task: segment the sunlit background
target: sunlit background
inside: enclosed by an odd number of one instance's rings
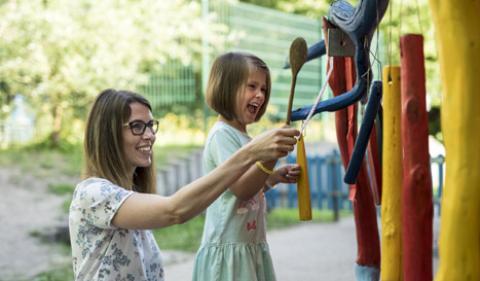
[[[250,52],[265,60],[271,69],[273,86],[272,97],[265,117],[251,128],[250,134],[254,136],[269,128],[281,126],[285,121],[291,74],[290,69],[284,69],[290,44],[295,37],[302,36],[310,46],[322,39],[321,20],[328,10],[331,1],[300,0],[202,1],[171,0],[163,1],[152,0],[132,1],[104,0],[100,1],[80,0],[0,0],[0,191],[0,280],[72,280],[68,237],[63,237],[71,193],[82,172],[82,140],[86,116],[95,96],[105,88],[127,89],[139,92],[152,102],[154,114],[161,121],[155,151],[161,185],[180,185],[199,176],[198,168],[186,163],[197,161],[206,133],[217,117],[205,104],[203,96],[209,69],[214,58],[225,51],[238,50]],[[406,33],[420,33],[424,34],[427,78],[427,99],[430,121],[432,156],[444,153],[439,122],[439,111],[441,99],[437,54],[433,40],[434,32],[425,0],[393,2],[380,25],[380,32],[374,36],[371,51],[372,69],[376,79],[380,79],[378,72],[386,64],[399,64],[399,35]],[[325,59],[317,59],[305,65],[299,75],[293,108],[312,105],[325,79]],[[315,115],[306,132],[306,142],[312,151],[330,152],[337,149],[333,113]],[[296,213],[280,207],[278,213],[273,212],[271,225],[276,225],[276,218],[287,225],[297,222]],[[180,230],[190,234],[181,241],[199,240],[202,222],[184,225],[194,230]],[[177,229],[171,233],[156,233],[163,241],[161,247],[178,244]],[[332,220],[331,209],[318,209],[320,220]],[[198,244],[174,246],[182,250],[195,251]],[[176,173],[183,173],[184,182],[172,182]],[[438,188],[438,174],[434,174],[434,186]],[[345,203],[345,213],[349,214],[348,203]],[[327,92],[325,99],[333,94]],[[166,193],[174,191],[164,188]]]

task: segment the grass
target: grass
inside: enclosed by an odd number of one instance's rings
[[[73,271],[72,266],[62,266],[40,274],[36,276],[33,280],[34,281],[73,281]]]
[[[161,248],[165,250],[176,250],[194,252],[199,248],[203,230],[204,220],[205,220],[204,215],[200,215],[189,221],[181,225],[177,225],[162,229],[155,230],[154,235]],[[298,210],[296,209],[276,208],[267,214],[267,225],[270,230],[290,227],[301,223],[298,218]],[[313,222],[321,223],[328,222],[333,222],[334,216],[331,211],[321,210],[312,210]],[[341,215],[346,215],[349,213],[344,213]]]
[[[50,177],[54,175],[62,175],[70,177],[78,176],[81,170],[83,156],[81,146],[77,145],[72,145],[67,149],[58,149],[54,150],[37,146],[36,144],[31,146],[23,147],[13,147],[6,150],[0,150],[0,166],[7,167],[12,167],[19,168],[21,171],[41,179]]]
[[[54,194],[62,196],[65,195],[69,195],[71,194],[74,187],[72,184],[64,183],[60,183],[58,184],[49,184],[48,187],[49,192],[53,193]]]
[[[290,227],[297,224],[301,223],[299,219],[298,209],[276,208],[269,213],[267,217],[267,225],[270,230],[283,228]],[[334,216],[333,212],[328,210],[324,210],[312,209],[312,222],[323,223],[328,223],[334,221]],[[342,216],[346,216],[351,214],[351,212],[342,211],[340,214]]]
[[[200,215],[185,223],[180,225],[176,225],[169,227],[161,229],[154,230],[153,232],[156,240],[162,250],[178,250],[182,251],[195,252],[198,248],[203,230],[204,220],[205,220],[204,215]]]

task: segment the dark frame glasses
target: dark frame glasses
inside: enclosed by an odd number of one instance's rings
[[[146,123],[140,120],[135,120],[130,122],[123,125],[125,127],[129,127],[133,135],[139,136],[144,134],[147,127],[151,130],[154,135],[158,130],[159,121],[157,120],[150,120],[150,121]]]

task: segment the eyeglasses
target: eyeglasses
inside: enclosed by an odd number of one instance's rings
[[[129,127],[133,135],[143,135],[147,127],[155,134],[158,130],[159,121],[157,120],[151,120],[147,123],[144,122],[140,120],[135,120],[130,122],[123,125],[125,127]]]

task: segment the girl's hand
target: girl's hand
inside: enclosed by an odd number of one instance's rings
[[[298,180],[299,176],[301,172],[300,166],[297,164],[287,164],[275,170],[274,170],[273,174],[269,176],[266,182],[268,186],[272,187],[278,183],[296,183]]]

